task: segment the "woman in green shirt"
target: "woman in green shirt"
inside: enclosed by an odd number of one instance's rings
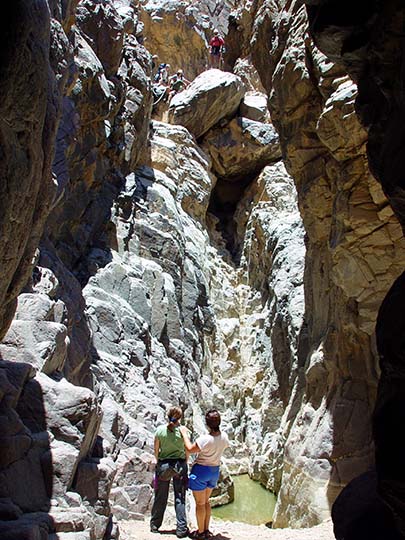
[[[188,531],[186,518],[185,499],[187,484],[187,471],[186,453],[182,435],[180,431],[180,421],[182,417],[182,410],[178,407],[171,407],[168,411],[168,424],[159,426],[155,432],[154,449],[155,457],[157,461],[155,475],[155,496],[151,514],[150,527],[151,532],[158,532],[163,520],[164,514],[167,504],[170,482],[172,479],[174,491],[176,517],[177,521],[176,534],[177,538],[183,538],[188,535]]]

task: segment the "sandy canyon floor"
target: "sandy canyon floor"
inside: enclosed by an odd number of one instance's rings
[[[251,538],[257,540],[334,540],[332,521],[327,521],[316,527],[305,529],[270,529],[264,526],[256,526],[238,522],[228,522],[212,519],[211,529],[213,534],[212,540],[245,540]],[[121,540],[177,540],[174,529],[166,528],[162,527],[160,534],[151,533],[149,529],[149,523],[147,519],[144,521],[126,521],[120,522]]]

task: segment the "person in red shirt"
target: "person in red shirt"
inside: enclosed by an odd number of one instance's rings
[[[218,30],[216,28],[213,33],[214,34],[209,43],[210,63],[210,68],[216,68],[220,69],[222,62],[222,56],[224,48],[225,43],[223,38],[219,34]]]

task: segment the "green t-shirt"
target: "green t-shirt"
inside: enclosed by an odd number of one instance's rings
[[[169,459],[185,459],[185,449],[183,439],[179,427],[175,427],[173,431],[170,431],[166,424],[158,427],[155,433],[155,437],[159,439],[159,453],[158,460]]]

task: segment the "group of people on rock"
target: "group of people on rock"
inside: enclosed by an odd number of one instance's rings
[[[154,76],[155,95],[158,101],[162,100],[166,101],[170,101],[173,96],[187,88],[190,83],[184,76],[183,70],[179,69],[172,75],[170,74],[171,66],[167,63],[163,63],[157,64],[158,57],[155,54],[152,58],[152,69]],[[209,42],[209,67],[213,68],[222,69],[223,55],[225,51],[225,43],[223,38],[219,35],[219,31],[215,29],[212,37]]]
[[[151,514],[150,531],[158,533],[163,521],[164,514],[167,504],[170,483],[173,479],[176,519],[176,537],[181,538],[189,537],[198,540],[205,540],[212,535],[209,529],[211,510],[209,498],[219,479],[221,457],[225,448],[229,446],[229,440],[227,434],[220,430],[221,418],[219,412],[215,409],[209,410],[205,416],[208,433],[199,436],[193,443],[190,439],[187,427],[179,425],[182,418],[182,411],[180,407],[172,407],[168,410],[167,424],[159,426],[155,432],[154,449],[156,464],[154,483],[155,496]],[[196,504],[196,515],[198,527],[196,531],[189,533],[186,516],[186,493],[187,487],[191,488]],[[188,476],[188,458],[190,454],[197,454],[190,471]]]
[[[177,93],[185,89],[191,83],[184,77],[183,69],[178,69],[176,73],[170,76],[171,65],[166,63],[161,63],[157,68],[156,74],[154,76],[154,84],[161,88],[163,93],[163,99],[169,100]],[[155,55],[152,59],[153,64],[152,69],[156,69],[155,61],[158,57]]]

